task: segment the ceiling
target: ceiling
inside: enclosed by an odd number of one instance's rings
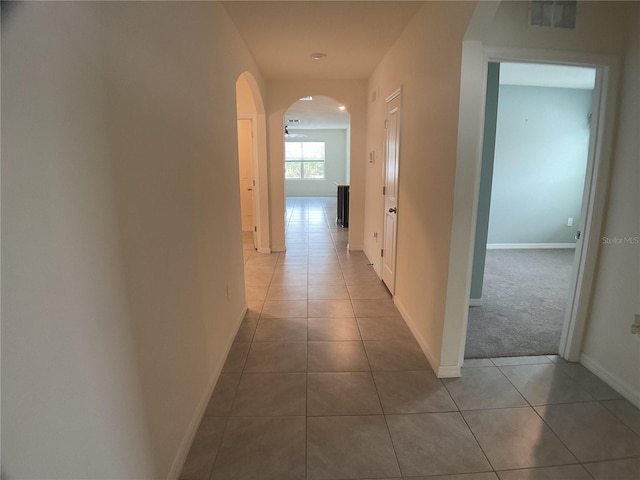
[[[350,117],[348,112],[339,110],[340,103],[328,97],[320,96],[313,96],[311,100],[299,100],[291,105],[285,113],[285,125],[287,125],[290,132],[302,129],[346,129],[349,127]],[[299,120],[299,123],[293,123],[289,120]]]
[[[313,79],[322,80],[345,79],[367,79],[424,2],[420,1],[278,1],[264,0],[260,1],[222,1],[224,7],[239,31],[265,78],[269,80]],[[500,84],[593,89],[595,74],[594,69],[551,65],[501,63]],[[299,124],[286,123],[290,130],[317,128],[347,128],[349,121],[348,113],[337,110],[338,103],[326,97],[316,97],[312,100],[294,103],[285,114],[285,121],[294,118],[301,120]],[[311,59],[311,53],[323,53],[327,55],[322,61]]]
[[[269,79],[367,79],[413,17],[424,2],[416,1],[224,1],[223,5],[238,29],[264,76]],[[328,56],[319,62],[311,58],[311,53],[324,53]]]

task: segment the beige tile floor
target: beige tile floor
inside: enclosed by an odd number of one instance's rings
[[[461,378],[441,380],[435,377],[417,344],[362,252],[347,252],[347,232],[334,225],[335,200],[290,198],[287,202],[287,254],[260,255],[253,250],[248,237],[245,247],[245,269],[249,310],[232,347],[180,477],[185,480],[389,479],[438,480],[640,480],[640,411],[580,365],[565,362],[554,356],[468,360]]]

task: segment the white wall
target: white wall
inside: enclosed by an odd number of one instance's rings
[[[2,414],[3,478],[165,478],[177,475],[184,453],[245,308],[237,164],[236,131],[235,81],[247,69],[262,83],[253,61],[223,8],[217,3],[109,3],[41,2],[19,4],[6,22],[3,10],[2,101],[3,126],[2,205],[3,256],[2,287],[3,315]],[[232,288],[229,301],[226,296],[227,281]]]
[[[101,42],[100,33],[101,12],[98,4],[51,4],[27,3],[14,7],[2,33],[2,361],[2,478],[152,478],[158,475],[151,445],[136,351],[119,232],[107,120],[107,102],[100,55]]]
[[[364,80],[327,81],[305,80],[273,80],[268,83],[268,100],[269,152],[271,247],[275,251],[285,251],[284,219],[285,205],[284,155],[283,145],[284,113],[298,99],[305,96],[327,96],[346,106],[351,122],[349,153],[350,165],[350,204],[349,247],[353,250],[362,250],[363,246],[365,199],[365,164],[367,156],[365,139],[367,118],[366,113],[367,88]]]
[[[579,222],[587,161],[590,131],[588,117],[591,112],[592,91],[578,89],[508,85],[500,85],[499,92],[488,237],[488,244],[532,244],[575,243],[574,237],[576,230],[581,228]],[[569,216],[575,220],[574,226],[567,226]]]
[[[601,369],[600,374],[609,375],[606,379],[617,383],[618,388],[625,389],[624,393],[640,407],[640,343],[629,333],[634,314],[640,313],[640,224],[640,164],[638,156],[640,141],[638,130],[640,123],[640,34],[640,7],[636,4],[634,13],[628,17],[630,29],[625,52],[617,138],[607,205],[607,213],[602,234],[609,242],[602,241],[588,327],[584,341],[583,356],[590,366]],[[632,243],[617,243],[616,238],[620,239],[631,237]]]
[[[370,100],[368,114],[367,149],[376,151],[376,163],[366,163],[365,252],[379,273],[383,210],[382,180],[385,134],[384,130],[385,98],[402,85],[402,107],[399,174],[398,225],[396,277],[396,304],[416,335],[432,366],[437,371],[440,357],[445,301],[455,168],[461,49],[463,36],[475,4],[468,2],[428,2],[418,12],[376,69],[369,82]],[[377,98],[372,104],[371,96],[375,91]],[[374,239],[373,232],[378,232],[378,240]]]
[[[316,142],[325,142],[325,179],[285,179],[286,196],[337,196],[336,183],[341,184],[346,182],[345,176],[347,161],[347,129],[309,129],[303,130],[289,129],[290,132],[306,135],[306,137],[291,137],[285,138],[285,142],[298,142],[303,141]]]

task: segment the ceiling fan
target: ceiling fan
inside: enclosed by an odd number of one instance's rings
[[[284,136],[287,138],[306,138],[307,136],[308,135],[297,133],[290,133],[287,125],[285,125],[284,130]]]

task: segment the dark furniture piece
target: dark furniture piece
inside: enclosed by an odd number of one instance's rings
[[[348,228],[349,222],[349,188],[350,188],[348,184],[337,184],[337,216],[336,223],[340,225],[344,228]]]

